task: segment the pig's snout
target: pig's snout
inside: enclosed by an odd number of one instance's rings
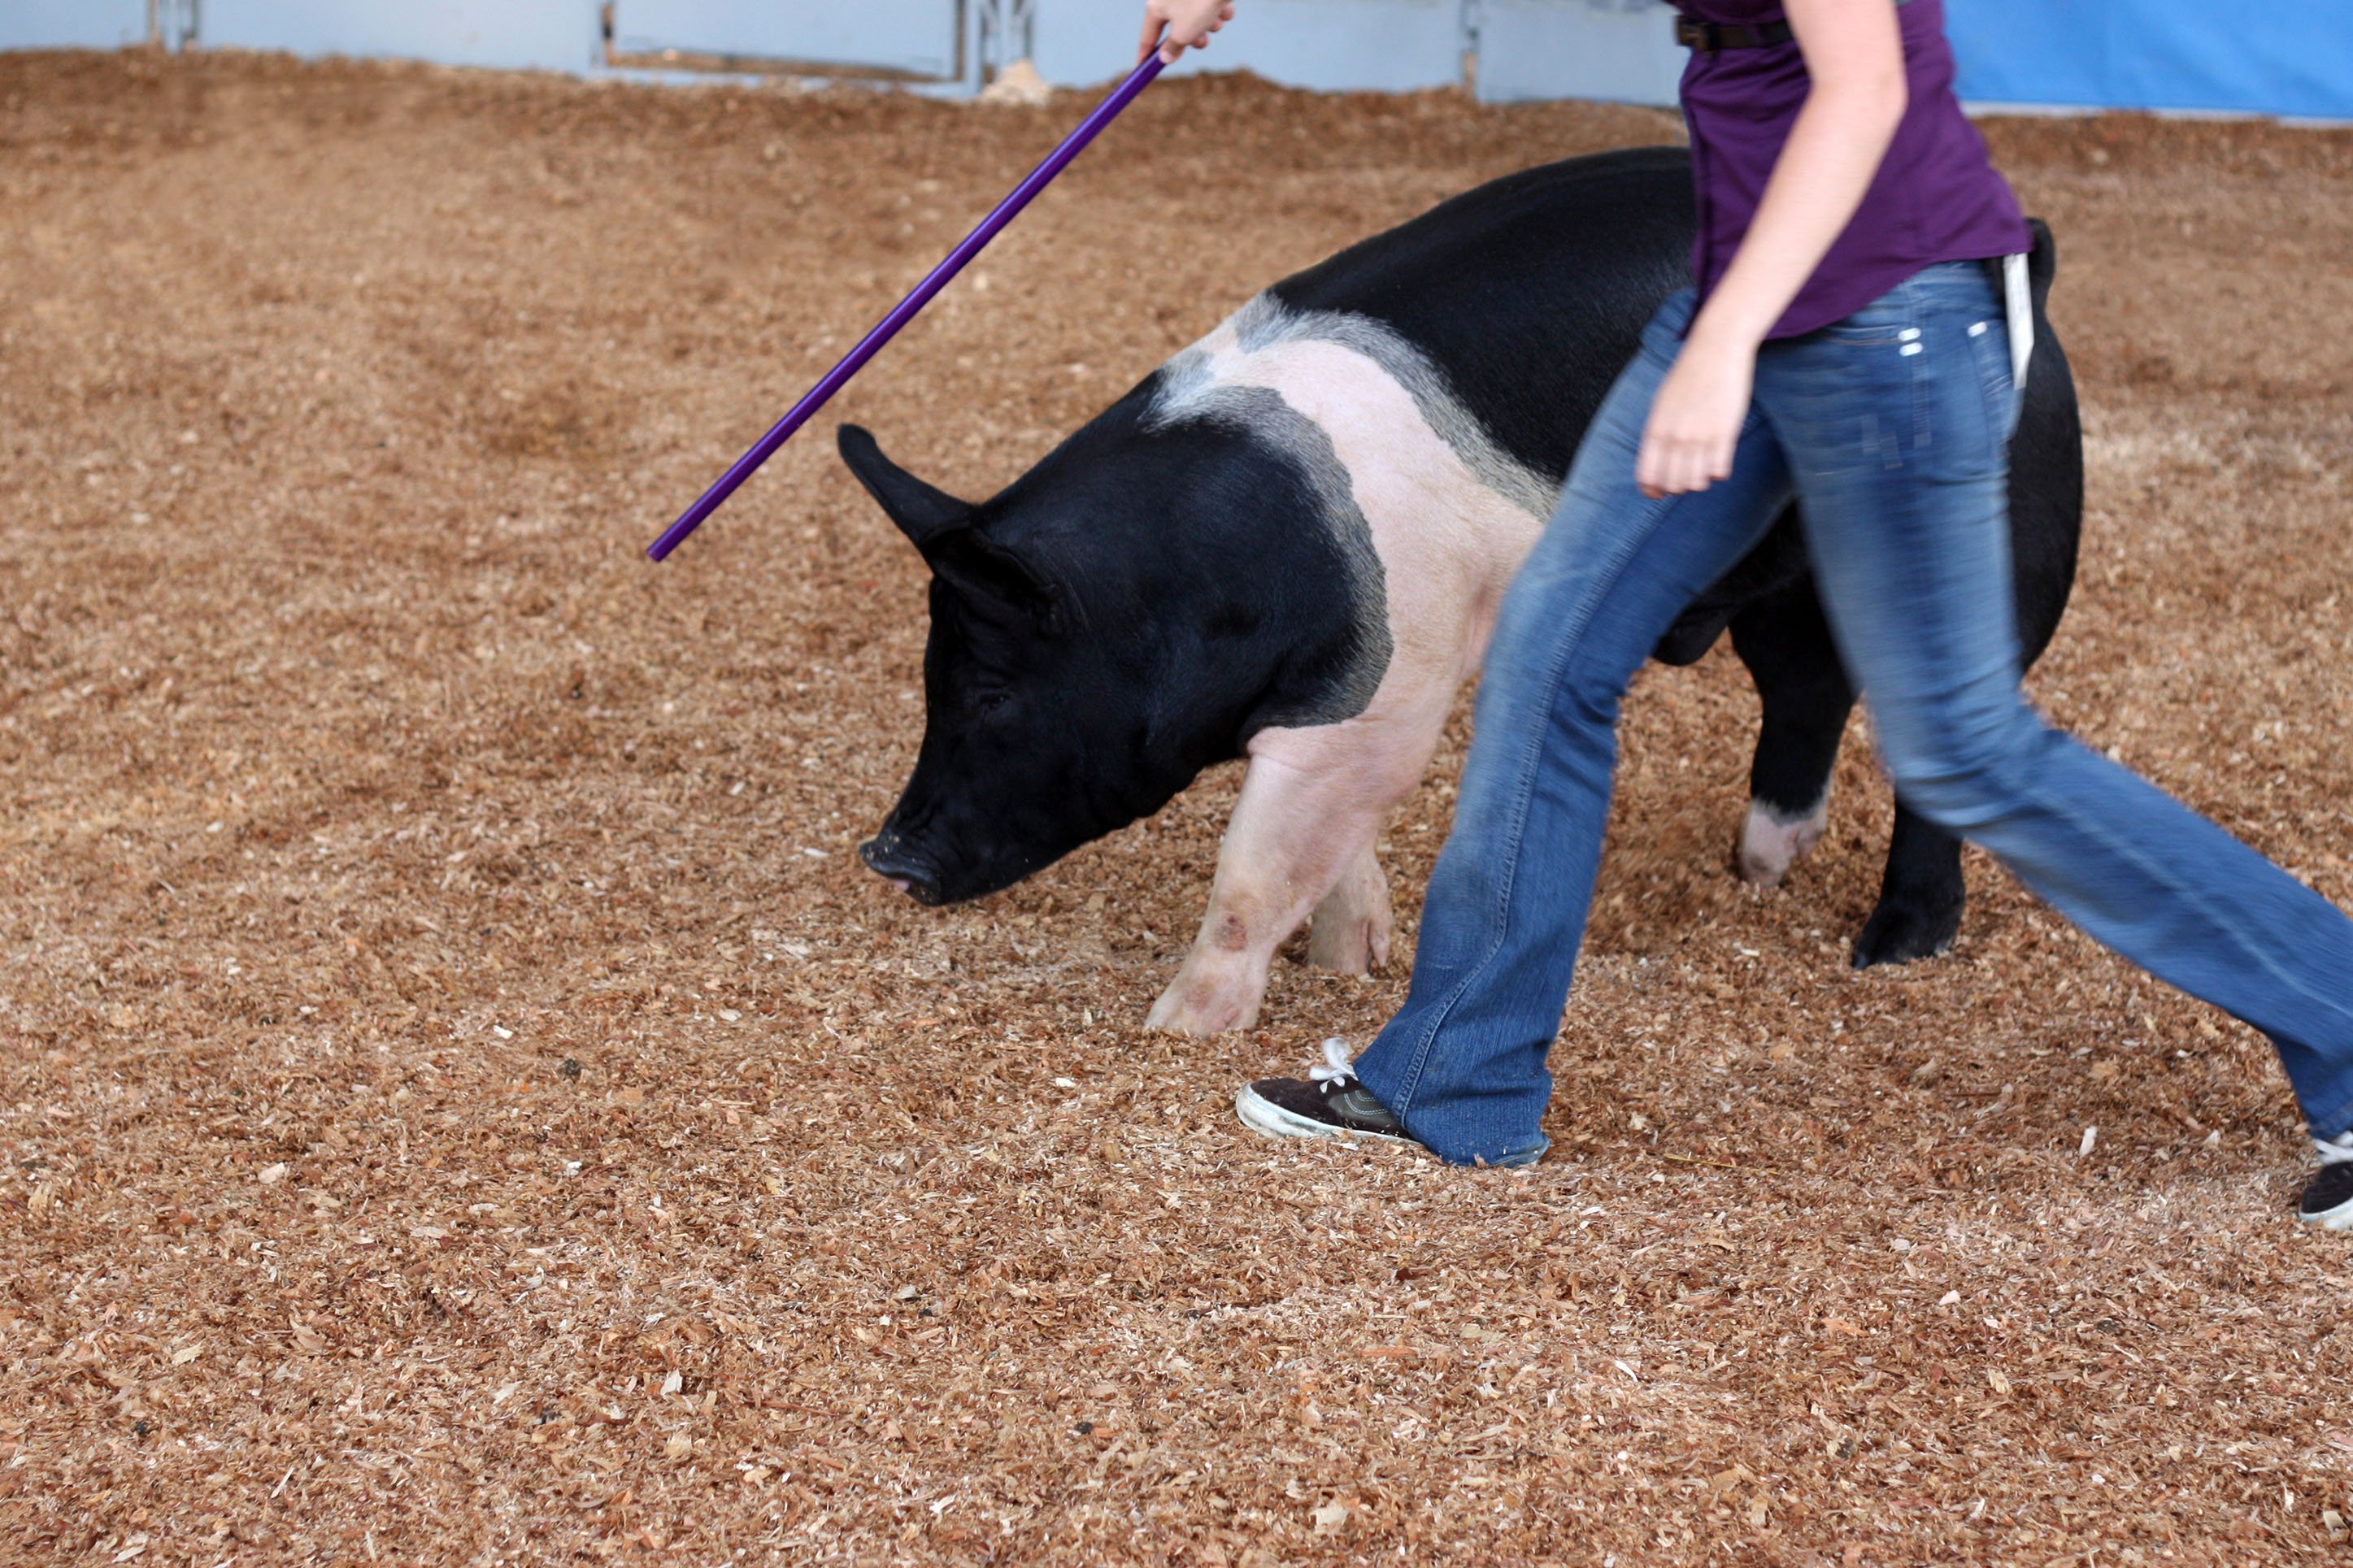
[[[932,863],[892,830],[887,830],[860,846],[860,857],[868,867],[923,905],[935,907],[943,903],[940,872]]]

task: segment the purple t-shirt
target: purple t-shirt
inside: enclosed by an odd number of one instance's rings
[[[1908,103],[1899,129],[1857,214],[1768,337],[1798,336],[1845,318],[1935,263],[2018,254],[2030,248],[2029,233],[2017,202],[1953,94],[1955,65],[1945,34],[1945,0],[1912,0],[1898,10],[1908,79]],[[1756,214],[1770,174],[1810,88],[1810,78],[1797,44],[1693,52],[1682,81],[1682,100],[1692,142],[1699,216],[1694,272],[1703,300],[1721,280]],[[1752,26],[1785,20],[1780,0],[1682,0],[1682,12],[1697,22]]]

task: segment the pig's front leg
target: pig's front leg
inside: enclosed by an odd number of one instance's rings
[[[1344,869],[1370,851],[1378,816],[1349,808],[1344,784],[1326,770],[1306,769],[1262,753],[1252,758],[1221,847],[1208,907],[1198,935],[1177,974],[1149,1014],[1147,1026],[1201,1036],[1255,1025],[1275,951],[1335,887]]]
[[[1390,931],[1387,889],[1373,849],[1381,823],[1419,779],[1437,740],[1437,722],[1419,714],[1412,721],[1364,722],[1261,734],[1221,847],[1210,902],[1198,936],[1176,976],[1148,1015],[1148,1026],[1204,1035],[1254,1026],[1277,947],[1314,911],[1317,926],[1310,948],[1313,961],[1358,972],[1386,955]]]

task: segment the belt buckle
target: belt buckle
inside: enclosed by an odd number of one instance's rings
[[[1678,45],[1686,48],[1709,53],[1721,52],[1716,25],[1700,23],[1687,16],[1678,16],[1675,35]]]

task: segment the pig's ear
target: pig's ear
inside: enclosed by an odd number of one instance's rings
[[[908,473],[886,458],[870,432],[856,425],[843,425],[837,438],[839,451],[848,466],[898,527],[926,554],[942,536],[968,524],[973,507]]]
[[[924,552],[935,576],[968,598],[985,600],[1025,616],[1048,636],[1060,635],[1071,628],[1072,605],[1052,580],[1024,555],[987,538],[981,531],[969,529],[952,531]]]

